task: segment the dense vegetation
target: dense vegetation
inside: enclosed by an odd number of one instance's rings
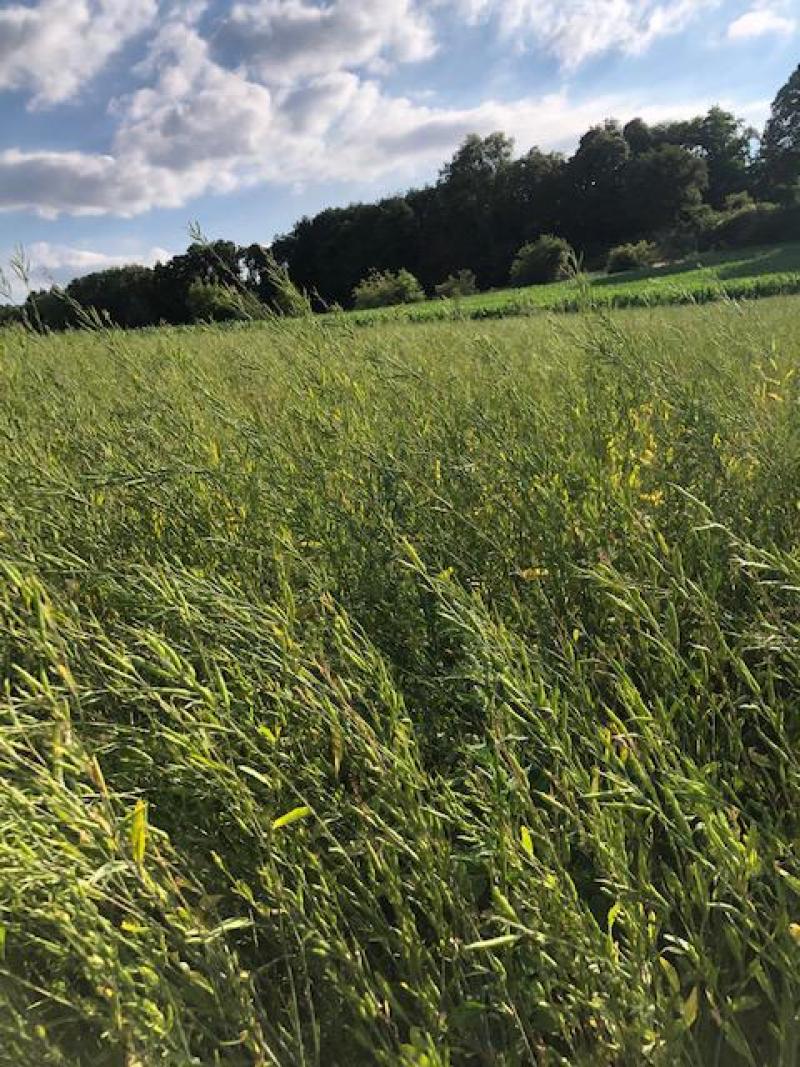
[[[800,1046],[800,776],[797,695],[800,684],[800,386],[796,299],[598,315],[353,330],[346,315],[240,327],[0,336],[0,1061],[56,1067],[426,1065],[796,1065]]]
[[[153,268],[129,267],[99,272],[71,282],[65,295],[38,292],[28,300],[28,318],[56,328],[75,323],[75,304],[96,309],[121,326],[249,318],[254,305],[274,307],[281,289],[275,285],[275,263],[280,264],[320,310],[354,305],[359,287],[370,275],[409,272],[429,297],[449,278],[470,270],[480,290],[506,285],[519,249],[550,233],[570,244],[587,268],[602,267],[614,245],[657,241],[660,259],[674,259],[698,249],[735,247],[800,239],[800,66],[777,95],[757,150],[756,133],[719,106],[691,120],[650,126],[637,118],[622,126],[612,119],[586,132],[570,159],[534,148],[515,158],[511,140],[502,133],[467,137],[434,184],[373,203],[328,209],[312,218],[304,218],[268,248],[255,244],[242,248],[230,241],[192,242],[187,252]],[[241,297],[233,302],[222,288],[233,288]]]
[[[697,304],[734,299],[747,299],[800,293],[800,242],[734,251],[697,254],[673,263],[617,273],[580,273],[562,282],[501,290],[430,302],[409,308],[400,306],[378,310],[345,312],[348,321],[362,325],[390,319],[417,321],[484,319],[536,314],[546,311],[569,312],[615,308],[652,307],[676,304]]]

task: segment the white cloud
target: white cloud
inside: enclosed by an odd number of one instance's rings
[[[467,133],[503,129],[515,137],[520,147],[568,148],[586,128],[612,114],[624,120],[633,114],[626,98],[611,95],[579,101],[561,93],[509,102],[489,101],[471,109],[423,106],[409,99],[386,96],[379,84],[345,72],[307,83],[303,96],[298,90],[261,99],[254,85],[227,72],[203,71],[198,82],[188,80],[183,92],[171,96],[157,87],[132,100],[118,135],[114,154],[0,152],[0,209],[27,208],[47,214],[137,214],[156,206],[178,206],[204,192],[228,190],[257,182],[302,183],[336,179],[364,182],[391,174],[398,182],[428,174],[450,154]],[[695,100],[638,107],[635,112],[650,122],[690,116],[708,108],[712,100]],[[219,98],[224,101],[205,124],[193,109],[195,100],[203,97],[203,84],[218,77]],[[738,108],[750,122],[760,123],[769,106],[765,100]]]
[[[157,0],[39,0],[32,6],[13,4],[0,8],[0,89],[20,89],[32,93],[32,106],[36,107],[68,100],[78,92],[84,84],[104,67],[110,57],[128,40],[143,31],[157,16]]]
[[[379,3],[361,3],[356,0],[335,0],[322,6],[305,0],[247,0],[235,4],[214,34],[215,54],[228,63],[241,64],[268,84],[292,84],[299,78],[319,76],[342,70],[369,67],[378,70],[388,61],[413,62],[430,57],[436,51],[433,23],[414,0],[383,0]]]
[[[173,254],[162,248],[155,246],[140,253],[130,254],[111,253],[41,241],[29,245],[24,251],[34,273],[42,276],[65,272],[71,277],[98,270],[127,265],[133,263],[149,266],[169,258]]]
[[[188,186],[182,191],[180,177],[156,170],[140,159],[122,159],[118,157],[74,151],[23,151],[11,149],[0,152],[0,210],[32,210],[48,218],[59,214],[98,215],[111,213],[127,216],[138,214],[157,204],[165,206],[179,206],[192,191]]]
[[[630,53],[642,53],[659,37],[679,32],[704,10],[717,6],[720,0],[594,0],[441,0],[454,4],[472,24],[495,19],[506,38],[513,40],[521,47],[531,44],[538,45],[553,54],[565,68],[573,69],[590,57],[615,49]]]
[[[43,241],[39,241],[26,246],[23,251],[29,274],[31,288],[48,287],[54,284],[64,285],[74,278],[95,271],[135,264],[150,266],[168,260],[174,253],[156,246],[140,251],[111,253]],[[28,292],[22,281],[13,271],[6,270],[6,280],[10,285],[10,294],[14,302],[23,302]],[[12,259],[12,250],[6,250],[5,254],[0,256],[0,267]],[[3,296],[8,295],[4,291],[0,296],[0,304]]]
[[[789,17],[770,7],[757,7],[750,10],[732,22],[728,27],[727,35],[729,39],[736,41],[749,39],[775,33],[788,36],[794,33],[797,26],[797,20]]]
[[[381,6],[334,0],[323,6],[304,0],[241,0],[208,37],[204,0],[173,2],[136,70],[145,85],[111,103],[116,131],[108,153],[0,149],[0,210],[33,210],[44,216],[94,214],[136,215],[155,207],[177,207],[204,193],[229,191],[249,184],[271,182],[287,185],[333,180],[366,182],[390,175],[399,183],[429,176],[468,133],[502,129],[516,137],[521,149],[533,146],[568,148],[587,127],[610,115],[623,119],[631,116],[629,99],[617,94],[578,100],[564,92],[463,108],[435,106],[415,97],[389,95],[380,80],[381,63],[423,59],[435,48],[431,27],[419,0],[385,0]],[[428,6],[456,5],[471,20],[498,19],[501,31],[524,41],[535,37],[571,63],[608,46],[636,50],[658,35],[672,32],[712,0],[561,0],[429,0]],[[640,103],[635,112],[650,121],[696,114],[712,102],[698,99],[664,105]],[[762,102],[743,109],[747,121],[759,121],[767,107]],[[110,8],[121,0],[70,0],[83,13],[91,2]],[[143,11],[156,0],[123,0],[135,11]],[[36,10],[65,0],[41,0]]]

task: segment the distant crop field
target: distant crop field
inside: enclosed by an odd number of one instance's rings
[[[797,1064],[800,1045],[800,338],[797,297],[774,300],[477,322],[383,323],[371,331],[326,316],[240,327],[0,336],[0,1063],[38,1066],[396,1067]],[[735,272],[737,259],[705,268]]]
[[[397,318],[419,321],[431,319],[490,318],[529,315],[542,310],[559,311],[577,311],[598,308],[648,307],[676,304],[698,304],[728,299],[743,299],[800,293],[800,242],[781,245],[698,254],[680,262],[647,270],[608,275],[604,273],[587,275],[582,279],[516,289],[512,288],[477,294],[457,300],[431,300],[424,304],[348,313],[356,322],[368,324],[376,319]]]

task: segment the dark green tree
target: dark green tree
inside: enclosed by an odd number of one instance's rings
[[[440,203],[443,215],[442,224],[447,230],[449,241],[448,272],[459,269],[466,263],[474,271],[481,286],[492,284],[496,277],[502,245],[498,232],[499,201],[505,175],[512,163],[513,141],[500,131],[482,138],[474,134],[467,137],[449,162],[441,170],[438,185]]]
[[[756,131],[746,126],[743,120],[715,105],[705,115],[685,124],[684,147],[694,150],[706,161],[708,180],[706,199],[716,209],[721,209],[728,197],[746,191],[751,187],[753,176],[753,157],[752,146],[756,137]]]
[[[635,236],[649,236],[674,227],[679,224],[685,214],[700,205],[708,181],[706,160],[678,145],[663,144],[642,154],[631,161],[626,173],[626,198],[628,218]]]
[[[157,322],[157,297],[154,271],[150,268],[137,265],[131,265],[88,274],[69,282],[66,291],[69,297],[85,309],[93,309],[109,319],[114,324],[123,327],[140,327]]]
[[[623,135],[628,144],[633,155],[639,155],[651,149],[655,143],[655,137],[653,131],[643,119],[636,117],[628,122],[623,128]]]
[[[565,168],[564,212],[561,227],[573,246],[597,252],[626,237],[628,228],[625,207],[625,174],[632,152],[618,123],[610,118],[603,125],[592,128],[582,137],[577,150]]]
[[[765,126],[760,148],[761,183],[764,192],[784,202],[793,203],[800,199],[800,64],[776,96],[772,104],[770,117]]]

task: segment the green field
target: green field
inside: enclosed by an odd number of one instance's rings
[[[0,335],[0,1060],[1,1067],[257,1067],[478,1067],[482,1065],[794,1067],[800,1060],[800,299],[774,300],[477,322],[388,323],[369,331],[323,317],[231,329]]]
[[[432,300],[424,304],[349,313],[351,318],[363,325],[393,317],[412,321],[492,318],[535,314],[541,310],[574,311],[620,307],[646,307],[677,304],[695,304],[725,300],[800,293],[800,242],[781,245],[702,253],[681,261],[646,270],[610,275],[603,273],[588,274],[581,279],[524,288],[496,290],[456,300]]]

